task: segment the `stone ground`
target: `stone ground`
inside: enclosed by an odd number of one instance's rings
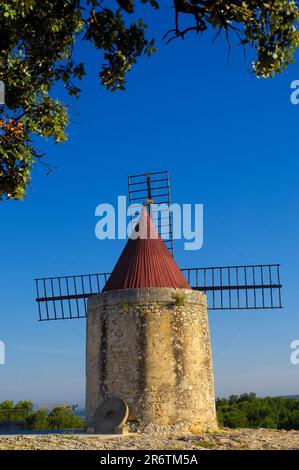
[[[255,449],[262,450],[276,449],[280,450],[284,449],[299,450],[299,431],[291,431],[260,429],[256,430],[252,429],[221,429],[218,433],[199,434],[195,434],[184,432],[169,433],[169,431],[138,434],[133,434],[122,436],[76,435],[69,434],[61,435],[56,434],[44,435],[28,435],[0,436],[0,450],[56,450],[134,450],[138,449],[147,450],[204,450],[211,449],[226,450],[230,449],[237,450]]]

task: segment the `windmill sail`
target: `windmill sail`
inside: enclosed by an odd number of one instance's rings
[[[145,205],[148,209],[153,204],[161,205],[164,209],[158,211],[154,210],[149,211],[155,223],[158,232],[173,257],[174,255],[173,226],[172,212],[170,211],[171,199],[170,192],[169,175],[167,170],[163,171],[155,172],[148,172],[143,174],[133,175],[128,177],[128,189],[130,205],[137,204]]]
[[[265,309],[282,308],[280,274],[280,264],[269,264],[267,265],[247,265],[181,269],[192,288],[207,293],[208,305],[209,310],[218,310]]]
[[[255,309],[267,309],[282,308],[280,274],[280,264],[268,264],[266,265],[251,265],[215,267],[185,268],[181,269],[191,287],[207,294],[208,306],[209,310],[232,310]],[[87,301],[90,296],[101,292],[109,277],[110,273],[95,273],[82,275],[42,278],[36,279],[37,300],[39,312],[39,320],[44,321],[66,319],[86,318],[87,312]]]
[[[189,287],[206,293],[209,310],[222,310],[265,309],[282,308],[280,274],[280,264],[267,264],[265,265],[250,265],[215,267],[185,268],[181,269]],[[133,255],[128,248],[120,259],[121,266],[117,276],[113,275],[109,278],[111,273],[100,273],[70,276],[42,278],[36,279],[36,286],[39,317],[41,321],[64,319],[85,318],[87,314],[87,300],[92,295],[102,292],[105,285],[107,291],[117,287],[121,284],[122,288],[126,287],[127,277],[124,282],[119,279],[120,273],[122,277],[128,275],[128,254]],[[170,195],[169,176],[167,170],[158,172],[149,172],[128,177],[129,204],[143,204],[148,210],[153,208],[152,203],[164,204],[164,211],[160,212],[155,221],[155,215],[152,210],[149,211],[159,234],[173,257],[173,223],[170,208],[171,202]],[[170,266],[175,264],[174,260],[168,260],[164,268],[164,274],[170,279],[174,272]],[[144,287],[152,287],[156,281],[146,274],[138,282],[142,282]],[[130,275],[130,286],[135,272],[137,263],[135,259]]]

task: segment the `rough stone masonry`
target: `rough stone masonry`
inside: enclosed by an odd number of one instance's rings
[[[96,408],[107,398],[116,397],[125,400],[129,407],[129,420],[148,424],[167,425],[180,424],[204,430],[217,428],[209,327],[205,294],[189,289],[161,288],[133,288],[129,289],[114,290],[95,295],[89,298],[87,324],[87,375],[86,400],[87,428],[94,428],[93,418]]]

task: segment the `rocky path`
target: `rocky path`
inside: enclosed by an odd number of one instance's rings
[[[163,433],[145,433],[141,435],[135,434],[124,436],[115,436],[109,437],[105,436],[71,435],[36,435],[0,436],[0,450],[14,450],[53,449],[80,450],[132,450],[136,449],[153,450],[192,450],[215,449],[223,450],[232,449],[240,450],[245,449],[258,449],[262,450],[277,449],[286,449],[299,450],[299,431],[283,431],[260,429],[256,430],[250,429],[244,429],[232,430],[224,429],[217,433],[211,434],[205,434],[179,433],[175,434]]]

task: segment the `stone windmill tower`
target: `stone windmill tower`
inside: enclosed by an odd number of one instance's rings
[[[145,423],[168,424],[180,423],[204,429],[217,427],[216,419],[210,341],[207,308],[211,311],[281,308],[280,264],[257,264],[233,266],[193,267],[179,269],[173,257],[172,218],[168,212],[167,224],[169,239],[162,242],[164,214],[159,221],[156,228],[144,206],[141,213],[138,232],[147,235],[129,239],[112,273],[101,273],[41,278],[36,279],[37,300],[40,321],[79,319],[87,318],[87,366],[86,399],[87,427],[93,429],[101,405],[114,398],[127,403],[129,410],[129,419]],[[165,204],[170,213],[170,194],[168,171],[129,176],[129,204],[144,202],[148,208],[152,201]]]
[[[102,292],[89,298],[87,320],[87,378],[86,399],[87,427],[94,428],[93,418],[97,408],[105,399],[113,397],[123,399],[129,405],[129,420],[139,420],[144,423],[197,425],[203,429],[216,428],[216,416],[210,341],[206,297],[204,293],[192,290],[158,233],[146,209],[143,208],[139,222],[139,231],[147,232],[148,238],[129,239]]]

